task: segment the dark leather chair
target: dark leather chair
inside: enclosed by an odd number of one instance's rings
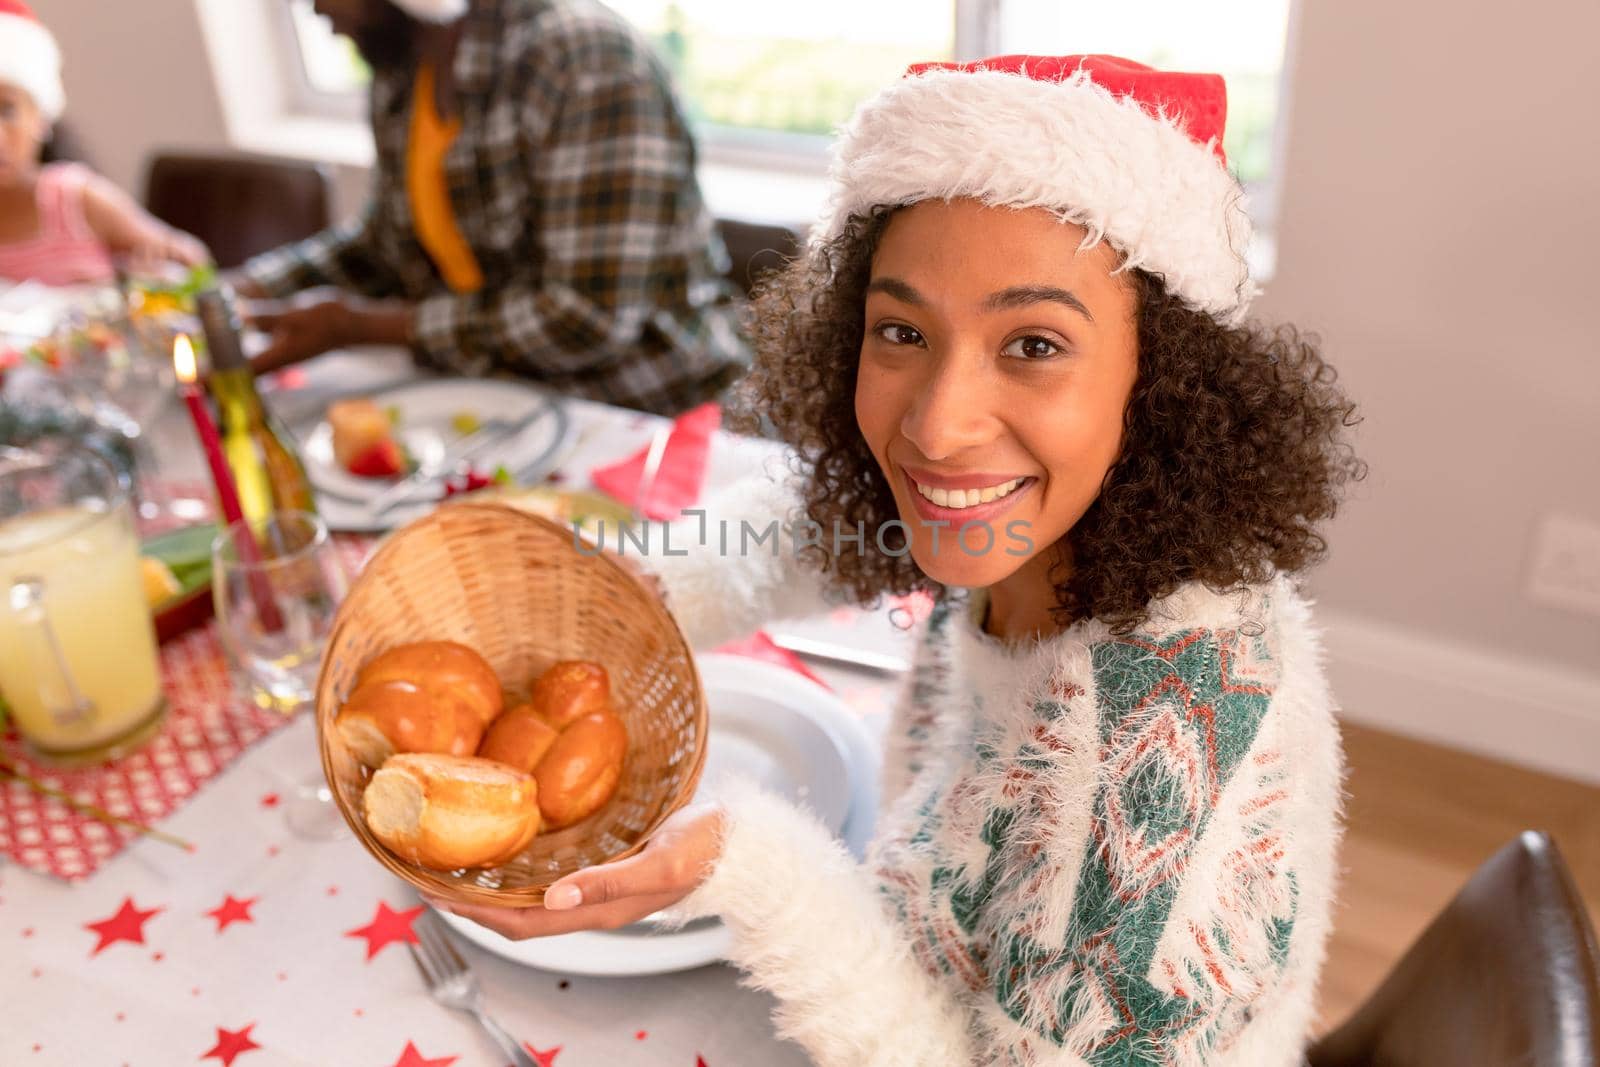
[[[261,252],[311,235],[329,226],[331,215],[331,177],[326,166],[305,162],[240,155],[223,156],[164,154],[153,157],[147,173],[145,204],[153,215],[200,238],[210,249],[219,267],[230,268]]]
[[[1600,952],[1583,903],[1553,841],[1543,833],[1525,832],[1489,859],[1403,957],[1377,991],[1346,1022],[1317,1042],[1308,1054],[1309,1067],[1597,1067],[1600,1063]]]
[[[728,252],[731,264],[728,276],[747,297],[764,274],[781,268],[798,253],[804,235],[787,226],[755,223],[722,218],[717,223],[718,232]]]

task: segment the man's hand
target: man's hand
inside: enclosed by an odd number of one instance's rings
[[[411,308],[404,303],[367,301],[334,291],[294,302],[266,301],[252,302],[245,310],[246,322],[271,334],[270,346],[251,360],[257,374],[268,373],[336,348],[357,344],[406,344],[411,330]]]
[[[618,929],[679,902],[702,883],[720,855],[724,815],[721,808],[698,806],[679,811],[664,823],[640,853],[620,861],[591,867],[562,878],[547,890],[543,907],[514,908],[428,900],[437,907],[472,920],[514,940],[596,929]]]

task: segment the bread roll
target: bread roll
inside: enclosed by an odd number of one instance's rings
[[[501,711],[503,704],[499,680],[493,669],[479,653],[461,644],[445,641],[430,641],[405,645],[387,650],[364,666],[358,678],[358,684],[396,680],[409,682],[423,689],[455,695],[477,713],[483,725],[487,726]]]
[[[534,776],[538,784],[538,800],[546,825],[553,830],[568,826],[590,816],[609,800],[619,783],[627,745],[627,732],[621,720],[608,710],[584,715],[566,727],[536,766]]]
[[[335,727],[341,739],[358,761],[369,767],[381,767],[394,753],[440,753],[466,757],[476,751],[485,727],[476,713],[454,694],[439,695],[405,681],[361,682],[336,716]]]
[[[545,721],[530,704],[523,704],[503,712],[489,728],[477,752],[480,757],[496,760],[525,773],[530,773],[557,739],[559,732]]]
[[[609,709],[609,681],[607,673],[601,665],[585,661],[563,661],[555,664],[544,672],[534,683],[528,702],[557,730],[562,730],[582,716]]]
[[[540,822],[536,783],[531,777],[490,760],[432,754],[403,754],[392,757],[374,774],[364,793],[364,817],[374,835],[400,857],[425,867],[444,870],[489,866],[506,862],[523,850],[538,832]]]

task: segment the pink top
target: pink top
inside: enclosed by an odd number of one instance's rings
[[[93,173],[80,163],[61,162],[44,165],[35,181],[40,230],[36,237],[0,245],[0,279],[13,282],[31,280],[50,285],[68,285],[114,281],[114,270],[108,250],[89,227],[84,210],[84,186]]]

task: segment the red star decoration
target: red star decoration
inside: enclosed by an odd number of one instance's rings
[[[456,1062],[459,1056],[450,1056],[432,1059],[424,1058],[416,1048],[413,1042],[408,1040],[405,1048],[393,1067],[449,1067]]]
[[[221,905],[205,913],[217,921],[217,932],[220,933],[234,922],[254,922],[249,910],[260,897],[247,898],[242,900],[227,895]]]
[[[534,1048],[531,1044],[524,1042],[524,1048],[534,1059],[538,1067],[554,1067],[555,1059],[561,1050],[561,1045],[548,1050],[541,1051]]]
[[[344,936],[365,938],[368,943],[366,959],[370,960],[382,949],[394,942],[420,943],[412,927],[413,922],[424,909],[424,905],[398,912],[389,908],[386,902],[379,901],[373,920],[366,926],[347,931]]]
[[[235,1032],[218,1027],[216,1043],[212,1048],[202,1055],[200,1059],[216,1058],[221,1061],[224,1067],[230,1067],[235,1057],[243,1053],[263,1047],[250,1038],[250,1032],[256,1024],[252,1022],[239,1031]]]
[[[278,794],[274,792],[270,792],[263,795],[260,799],[260,805],[264,808],[272,808],[277,806],[280,802],[280,798]]]
[[[90,955],[95,956],[113,943],[124,941],[140,944],[144,943],[143,924],[163,909],[159,907],[143,911],[136,907],[131,897],[126,897],[119,909],[112,917],[95,922],[84,924],[84,928],[94,931],[100,938]]]
[[[696,1061],[696,1067],[707,1067],[703,1057],[697,1054]]]

